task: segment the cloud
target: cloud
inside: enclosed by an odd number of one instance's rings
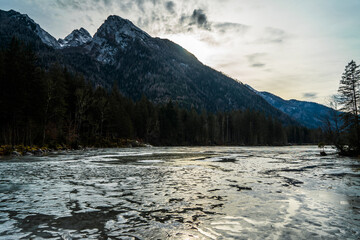
[[[210,30],[210,25],[207,19],[207,15],[205,13],[203,9],[194,9],[191,15],[186,14],[182,14],[182,15],[179,20],[180,25],[185,26],[183,25],[188,26],[188,27],[187,31],[191,31],[193,30],[192,26],[195,26],[199,28],[200,29]]]
[[[87,15],[84,17],[86,17],[86,21],[87,21],[91,24],[93,24],[93,20],[91,16]]]
[[[151,4],[154,6],[158,4],[160,0],[125,0],[121,1],[111,0],[86,0],[88,1],[80,0],[55,0],[54,2],[55,6],[64,9],[72,10],[91,11],[95,11],[108,12],[118,8],[122,12],[129,12],[130,10],[134,10],[134,8],[141,11],[142,13],[146,12],[147,8],[146,4]]]
[[[60,0],[56,0],[55,3],[58,7],[63,8],[70,8],[80,10],[84,10],[82,6],[82,4],[77,1],[72,0],[70,1]]]
[[[253,62],[259,60],[257,59],[266,55],[266,53],[262,52],[258,53],[256,53],[250,54],[246,56],[249,62]]]
[[[256,42],[261,43],[271,43],[280,44],[284,42],[289,36],[288,35],[284,30],[276,28],[268,27],[264,29],[262,37]]]
[[[318,94],[314,92],[305,92],[307,93],[303,93],[303,98],[310,99],[318,98],[317,97]]]
[[[244,34],[251,28],[244,24],[228,22],[213,22],[209,20],[208,14],[201,4],[195,1],[188,5],[194,7],[184,8],[174,0],[124,0],[120,1],[114,0],[55,0],[53,3],[43,0],[44,4],[50,5],[62,11],[71,11],[73,14],[80,11],[91,17],[93,23],[99,22],[100,16],[113,15],[118,15],[125,18],[129,18],[141,28],[153,35],[160,35],[184,33],[193,33],[199,35],[205,35],[198,30],[208,32],[213,35],[220,34],[227,34],[228,36],[234,34]],[[208,39],[212,44],[216,44],[215,36],[203,36],[203,39]],[[219,41],[222,42],[227,41],[224,39]]]
[[[250,66],[252,67],[259,68],[264,67],[267,65],[263,63],[255,63]]]
[[[207,28],[208,23],[206,14],[204,12],[202,9],[196,9],[193,12],[192,16],[191,14],[191,20],[200,27],[203,28]]]
[[[57,0],[53,3],[58,7],[64,9],[70,9],[74,10],[83,11],[94,10],[103,11],[107,8],[111,8],[113,6],[114,2],[113,0],[92,0],[88,1],[74,0]]]
[[[217,30],[221,33],[226,33],[231,31],[234,32],[243,34],[247,32],[250,28],[250,26],[244,25],[244,24],[228,22],[216,22],[211,25],[212,27],[213,28]]]
[[[148,9],[148,4],[152,4],[152,7],[156,6],[161,0],[133,0],[133,3],[134,1],[136,7],[143,13],[146,13]],[[132,1],[130,0],[129,2],[129,0],[127,1],[119,1],[123,6],[125,2],[127,6],[128,5],[130,4],[128,3]]]
[[[175,8],[176,6],[174,2],[172,1],[167,1],[169,2],[165,2],[165,7],[166,9],[169,13],[174,14],[175,12]]]
[[[260,58],[262,58],[268,54],[264,53],[254,53],[252,54],[246,56],[246,57],[251,67],[256,68],[261,68],[266,66],[266,64],[260,61]]]
[[[145,11],[144,2],[146,1],[142,0],[137,0],[133,1],[135,2],[137,7],[144,13]]]

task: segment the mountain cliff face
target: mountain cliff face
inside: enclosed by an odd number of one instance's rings
[[[293,100],[285,100],[279,97],[268,92],[258,92],[250,87],[248,87],[261,96],[270,104],[284,113],[288,115],[303,125],[309,128],[318,128],[324,127],[325,121],[328,119],[332,123],[333,116],[337,114],[335,110],[330,108],[323,105],[312,102],[300,101],[292,99]]]
[[[199,62],[196,57],[178,45],[166,39],[154,38],[137,27],[129,21],[117,16],[109,16],[105,22],[101,25],[93,37],[84,29],[75,30],[64,39],[57,41],[37,24],[27,16],[13,11],[0,11],[0,40],[4,39],[0,44],[4,44],[14,35],[25,41],[34,45],[36,50],[43,49],[41,53],[48,60],[43,64],[51,64],[58,61],[70,69],[81,73],[95,85],[100,85],[110,89],[115,83],[124,95],[138,100],[143,94],[156,103],[162,103],[171,100],[178,102],[181,107],[194,107],[199,110],[204,109],[215,112],[236,109],[252,109],[264,112],[269,115],[279,118],[288,123],[294,122],[287,115],[273,107],[260,96],[249,89],[244,85]],[[6,23],[11,23],[14,30],[13,32],[7,27]]]

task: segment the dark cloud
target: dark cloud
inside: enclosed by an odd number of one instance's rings
[[[308,98],[312,99],[317,98],[317,96],[318,94],[314,92],[306,92],[308,93],[303,93],[303,98],[307,98],[310,99]]]
[[[204,10],[200,9],[194,9],[191,15],[183,14],[182,15],[179,20],[179,24],[182,26],[190,26],[188,29],[188,31],[193,29],[192,26],[195,26],[201,29],[210,30],[210,24],[207,19],[207,15],[205,14]]]
[[[175,3],[172,1],[167,1],[169,2],[165,2],[165,6],[166,10],[172,14],[176,13],[175,12]]]
[[[202,9],[196,9],[193,12],[192,16],[191,14],[191,20],[196,23],[199,27],[205,27],[207,24],[207,17],[206,15]]]

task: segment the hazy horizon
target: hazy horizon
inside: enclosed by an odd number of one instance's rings
[[[24,1],[20,0],[8,1],[0,0],[0,8],[4,10],[12,9],[28,15],[44,29],[56,38],[63,38],[73,30],[84,26],[92,36],[109,15],[117,15],[130,20],[136,25],[154,37],[168,38],[190,51],[202,62],[260,91],[267,91],[286,99],[294,99],[310,101],[326,104],[326,99],[337,92],[339,81],[345,66],[351,59],[360,62],[360,32],[356,31],[360,25],[360,18],[356,13],[360,8],[360,2],[354,0],[343,2],[331,0],[295,2],[282,0],[263,3],[262,1],[241,1],[229,0],[220,2],[214,1],[185,1],[141,0],[133,1],[93,0],[89,1],[73,0],[58,0],[53,2],[41,0]]]

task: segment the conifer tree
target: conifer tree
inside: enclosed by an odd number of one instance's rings
[[[343,120],[343,131],[348,133],[349,147],[356,151],[360,151],[360,143],[359,138],[360,134],[359,121],[359,117],[360,91],[359,87],[360,81],[360,75],[359,66],[356,65],[355,61],[351,61],[346,67],[341,79],[339,89],[339,103],[341,107],[340,110],[343,112],[341,116]]]

